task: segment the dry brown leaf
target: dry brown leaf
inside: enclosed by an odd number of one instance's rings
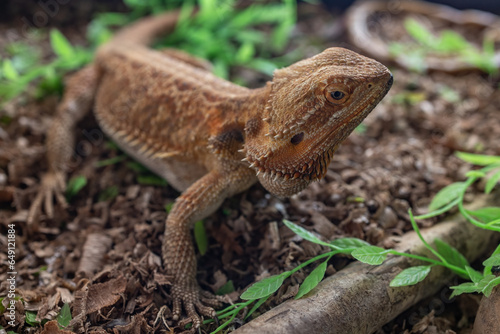
[[[123,275],[103,283],[93,284],[86,284],[79,290],[75,292],[75,303],[73,311],[73,317],[75,318],[80,315],[84,314],[85,315],[89,314],[114,304],[120,299],[120,294],[124,293],[127,281]]]
[[[83,247],[83,252],[81,261],[78,268],[78,272],[83,272],[89,277],[96,272],[102,267],[104,257],[108,252],[112,244],[112,240],[105,234],[101,233],[93,233],[88,235],[85,243]]]
[[[40,334],[74,334],[74,332],[73,331],[63,330],[58,327],[58,324],[56,320],[53,320],[46,323],[43,330]]]

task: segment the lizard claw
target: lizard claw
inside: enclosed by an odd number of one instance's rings
[[[176,285],[172,286],[171,290],[173,299],[173,320],[177,321],[181,318],[182,305],[187,314],[186,318],[179,321],[178,325],[182,328],[187,324],[191,322],[193,324],[191,329],[195,331],[201,326],[202,320],[200,315],[215,318],[217,314],[213,307],[219,307],[222,305],[223,297],[214,295],[208,292],[202,290],[196,285],[187,287]]]
[[[42,203],[43,202],[45,212],[49,218],[53,218],[54,214],[54,210],[53,197],[55,197],[58,204],[63,208],[67,208],[67,203],[64,196],[65,186],[65,177],[63,172],[48,172],[42,176],[40,188],[35,198],[30,207],[27,220],[28,224],[35,222],[36,218],[41,211]]]

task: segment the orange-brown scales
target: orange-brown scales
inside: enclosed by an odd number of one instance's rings
[[[269,191],[278,196],[291,196],[304,188],[311,182],[323,177],[335,151],[341,143],[387,93],[392,83],[392,75],[384,65],[343,48],[330,48],[320,54],[275,72],[273,80],[264,87],[253,90],[236,85],[214,76],[205,62],[175,50],[154,51],[146,46],[160,33],[173,29],[177,14],[169,13],[140,21],[122,30],[107,44],[100,48],[94,63],[72,76],[47,138],[49,171],[42,179],[42,187],[30,210],[29,220],[35,219],[44,201],[48,216],[52,214],[52,195],[64,206],[62,193],[71,151],[68,146],[74,139],[73,133],[76,122],[94,105],[94,112],[101,127],[126,152],[164,178],[181,192],[167,219],[162,253],[166,272],[172,276],[173,318],[179,320],[183,307],[195,330],[201,323],[199,314],[213,316],[220,299],[200,289],[196,281],[196,259],[190,233],[191,224],[216,210],[224,199],[246,189],[258,181]]]

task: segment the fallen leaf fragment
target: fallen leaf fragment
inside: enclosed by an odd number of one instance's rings
[[[74,332],[72,331],[64,330],[60,329],[56,320],[53,320],[46,323],[42,332],[40,333],[43,334],[74,334]]]
[[[111,246],[112,241],[106,234],[98,233],[89,234],[83,248],[83,254],[78,268],[78,272],[84,272],[89,278],[96,272],[101,269],[103,262],[104,257],[108,252]]]
[[[120,276],[104,283],[92,284],[88,283],[83,285],[81,289],[75,292],[75,301],[73,311],[73,318],[80,316],[89,314],[115,304],[120,299],[120,295],[124,293],[127,282],[124,276]]]

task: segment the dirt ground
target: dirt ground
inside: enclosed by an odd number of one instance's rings
[[[257,280],[288,270],[327,249],[298,238],[280,222],[285,219],[298,223],[328,240],[345,236],[361,238],[375,245],[392,248],[404,233],[411,230],[407,212],[410,207],[418,214],[424,213],[433,195],[449,183],[462,180],[471,167],[454,156],[455,150],[500,156],[500,95],[498,91],[498,79],[477,72],[451,75],[442,73],[417,74],[392,66],[395,82],[388,95],[364,122],[362,129],[352,134],[339,149],[324,180],[313,184],[296,196],[286,200],[275,198],[258,185],[225,201],[216,213],[204,220],[209,239],[208,253],[198,256],[198,281],[213,292],[231,280],[238,294]],[[37,321],[54,318],[63,304],[70,300],[76,308],[83,291],[107,299],[86,306],[89,311],[95,309],[84,321],[87,329],[99,332],[123,329],[163,329],[162,324],[154,322],[162,305],[170,305],[169,278],[163,274],[160,254],[166,215],[165,206],[174,201],[178,193],[169,186],[147,185],[150,175],[127,157],[103,135],[92,115],[88,117],[78,126],[77,156],[71,176],[85,175],[89,183],[71,200],[68,210],[58,210],[55,219],[49,220],[42,216],[38,224],[30,226],[26,224],[27,210],[37,191],[41,174],[46,170],[44,137],[59,98],[53,95],[38,101],[25,94],[0,111],[0,245],[6,250],[7,224],[16,224],[16,246],[17,293],[27,302],[17,304],[18,320],[24,321],[25,311],[38,311]],[[462,295],[450,302],[435,303],[450,294],[444,287],[441,295],[423,301],[380,329],[377,333],[470,333],[479,301],[476,295]],[[304,6],[300,13],[299,25],[294,32],[294,45],[304,48],[312,55],[327,47],[337,45],[353,48],[345,37],[341,17]],[[308,272],[304,271],[296,274],[261,308],[262,312],[293,296]],[[73,43],[82,43],[86,21],[80,17],[76,26],[68,26],[66,15],[60,27]],[[17,19],[0,23],[0,50],[7,42],[7,30],[23,28]],[[345,257],[335,257],[330,262],[326,275],[333,275],[352,260]],[[6,273],[0,273],[0,297],[7,291]],[[31,333],[40,329],[26,325],[13,328],[16,332]],[[100,162],[117,157],[119,163],[101,166]],[[91,262],[87,262],[90,249],[97,249],[98,253]],[[86,272],[93,288],[81,289],[90,285],[81,272]],[[423,227],[435,224],[435,220],[421,222]],[[6,253],[1,251],[0,263],[6,263]],[[0,325],[6,327],[6,318],[0,317]]]

